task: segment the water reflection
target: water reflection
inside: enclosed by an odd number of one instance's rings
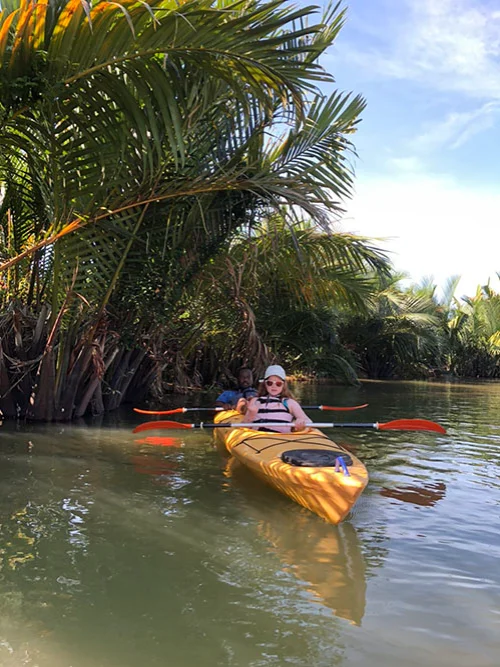
[[[269,544],[281,562],[283,571],[292,573],[314,601],[330,610],[337,616],[360,626],[365,610],[366,585],[365,564],[360,544],[354,526],[347,522],[334,526],[291,504],[274,503],[275,494],[272,490],[262,496],[263,485],[233,457],[226,462],[225,475],[230,483],[239,486],[251,497],[244,511],[255,520],[259,533]],[[259,496],[261,501],[253,502]]]
[[[164,475],[170,476],[174,473],[178,466],[176,462],[158,458],[157,456],[148,455],[144,453],[139,453],[141,454],[129,456],[135,472],[156,477],[160,477]]]
[[[142,444],[158,446],[169,447],[184,447],[184,441],[180,438],[161,436],[150,436],[135,440],[135,444]]]
[[[437,502],[445,497],[446,489],[446,485],[442,482],[436,482],[418,486],[414,485],[410,486],[398,486],[391,488],[383,487],[380,492],[381,496],[392,498],[400,501],[420,506],[434,506]]]
[[[154,477],[156,482],[164,483],[168,483],[167,478],[175,473],[178,467],[178,463],[173,459],[163,455],[162,451],[157,451],[157,447],[176,448],[184,447],[184,441],[180,438],[161,436],[154,436],[137,439],[133,442],[139,446],[130,456],[130,460],[133,465],[135,472]]]
[[[366,421],[420,416],[447,424],[450,435],[442,438],[422,433],[346,431],[340,437],[369,466],[371,481],[347,523],[331,527],[246,473],[243,477],[224,466],[228,463],[209,447],[208,433],[183,431],[184,446],[170,437],[136,442],[129,431],[139,420],[117,412],[101,425],[32,425],[4,423],[0,446],[0,667],[111,667],[216,665],[220,667],[248,667],[380,665],[387,667],[414,667],[432,662],[433,667],[497,667],[500,538],[499,497],[500,385],[483,389],[396,383],[363,386],[362,395],[345,402],[369,402]],[[338,387],[302,386],[306,403],[333,404]]]

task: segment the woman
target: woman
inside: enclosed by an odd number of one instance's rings
[[[296,431],[304,429],[308,418],[298,403],[292,396],[287,384],[285,370],[279,365],[271,365],[266,370],[264,378],[259,387],[257,397],[249,400],[245,417],[245,422],[252,422],[256,424],[262,424],[261,430],[285,433],[289,433],[292,429]],[[265,423],[274,423],[281,422],[283,426],[266,427]]]

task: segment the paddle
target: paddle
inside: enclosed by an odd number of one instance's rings
[[[313,406],[300,406],[304,409],[317,409],[323,411],[349,411],[356,410],[368,407],[368,404],[361,404],[361,405],[345,407],[337,407],[321,405]]]
[[[191,411],[221,411],[225,408],[219,407],[193,407],[189,408],[183,407],[174,409],[161,411],[155,411],[145,410],[137,408],[133,408],[134,411],[141,414],[160,415],[167,415],[174,414],[183,413]]]
[[[328,428],[370,428],[378,430],[399,430],[432,431],[440,433],[446,433],[445,429],[440,425],[434,422],[422,419],[399,419],[385,423],[353,423],[349,422],[343,423],[338,422],[328,423],[306,423],[307,427]],[[148,430],[161,429],[192,429],[215,428],[258,428],[259,424],[254,423],[206,423],[200,422],[199,424],[187,423],[183,423],[172,421],[154,421],[144,423],[134,428],[133,432],[136,433]],[[278,426],[284,426],[283,422],[275,423],[270,422],[265,424],[260,424],[267,427]]]
[[[175,409],[162,411],[155,411],[145,410],[137,408],[133,408],[135,412],[142,414],[161,415],[165,415],[183,413],[191,411],[204,411],[208,410],[215,411],[221,411],[225,409],[221,407],[192,407],[190,408],[183,407]],[[311,410],[316,409],[323,411],[350,411],[364,408],[368,406],[368,404],[362,404],[362,405],[346,407],[337,407],[320,405],[312,406],[301,406],[305,409]]]

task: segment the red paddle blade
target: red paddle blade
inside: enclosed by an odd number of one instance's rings
[[[191,429],[195,427],[195,424],[190,424],[182,423],[174,421],[154,421],[150,422],[147,422],[139,425],[133,429],[133,433],[138,433],[143,431],[159,429],[165,428],[168,429]]]
[[[324,406],[326,405],[320,406],[320,410],[327,411],[349,411],[356,410],[368,407],[368,404],[362,404],[362,405],[347,407],[342,407]]]
[[[380,430],[404,430],[427,431],[432,431],[445,434],[446,430],[438,423],[422,419],[400,419],[384,423],[378,423],[377,428]]]
[[[174,437],[158,436],[149,436],[139,439],[135,440],[136,444],[145,444],[159,446],[172,447],[170,446],[179,447],[183,446],[183,440],[179,438]]]
[[[136,412],[141,414],[160,415],[167,415],[172,414],[183,413],[184,412],[184,408],[180,408],[163,411],[152,411],[135,408],[133,408]]]

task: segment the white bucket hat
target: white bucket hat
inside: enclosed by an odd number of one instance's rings
[[[286,380],[286,374],[282,366],[278,365],[270,365],[266,370],[265,372],[264,379],[266,379],[273,375],[278,377],[284,381]]]

